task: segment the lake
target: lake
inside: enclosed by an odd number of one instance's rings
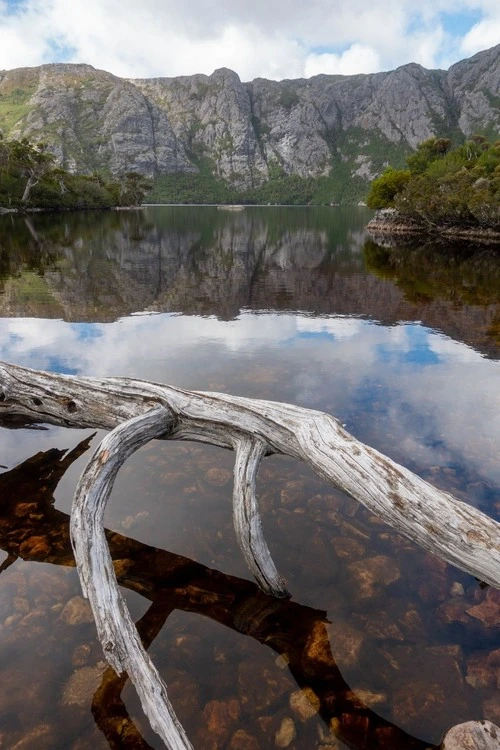
[[[258,208],[230,211],[209,207],[149,207],[140,211],[0,217],[0,360],[61,373],[102,376],[125,375],[179,386],[293,403],[335,414],[352,434],[438,486],[499,519],[500,357],[500,257],[493,249],[403,240],[395,246],[369,237],[364,228],[371,214],[364,208]],[[500,723],[500,595],[489,587],[428,554],[297,461],[276,455],[265,460],[259,473],[258,492],[267,543],[293,597],[289,602],[266,597],[251,580],[235,540],[231,516],[232,454],[211,446],[155,441],[133,456],[120,471],[106,515],[109,544],[128,605],[151,655],[168,684],[171,701],[194,746],[208,750],[325,749],[423,750],[439,743],[447,727],[474,718]],[[142,715],[133,687],[105,666],[88,605],[82,598],[69,544],[68,517],[77,478],[101,436],[85,429],[0,427],[0,746],[17,750],[71,750],[163,747]]]

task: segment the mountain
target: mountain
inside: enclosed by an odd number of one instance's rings
[[[428,70],[417,64],[407,64],[393,71],[366,75],[342,76],[319,75],[309,79],[274,81],[259,79],[243,84],[235,72],[222,68],[208,76],[200,74],[186,77],[126,80],[84,64],[55,64],[0,72],[0,130],[4,137],[23,137],[48,143],[60,164],[69,170],[111,172],[138,171],[152,178],[181,173],[221,179],[233,189],[246,190],[289,175],[323,180],[325,191],[338,199],[365,194],[368,182],[388,164],[401,165],[406,154],[420,142],[434,135],[450,136],[457,141],[478,132],[497,139],[500,131],[500,45],[453,65],[448,71]]]

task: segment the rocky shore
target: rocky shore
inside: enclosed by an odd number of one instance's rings
[[[449,225],[443,226],[428,224],[421,224],[402,216],[393,208],[386,208],[377,211],[374,217],[367,225],[367,229],[374,238],[381,234],[385,237],[389,235],[428,235],[437,236],[449,239],[464,239],[482,243],[500,243],[500,231],[490,228],[455,226]]]

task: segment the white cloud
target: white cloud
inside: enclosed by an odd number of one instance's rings
[[[499,43],[500,39],[500,9],[497,9],[497,18],[491,17],[481,21],[473,26],[473,28],[464,36],[461,47],[465,55],[472,55],[482,50],[493,46]]]
[[[140,5],[128,0],[27,0],[16,13],[7,13],[7,3],[0,1],[0,69],[55,61],[58,57],[57,48],[66,50],[65,59],[72,62],[85,62],[126,77],[170,76],[200,72],[211,73],[215,68],[225,66],[236,70],[244,81],[260,76],[278,79],[328,73],[346,74],[390,69],[412,61],[431,67],[500,42],[500,9],[496,0],[422,0],[417,9],[411,0],[376,0],[368,4],[363,0],[314,0],[306,5],[301,0],[275,1],[220,0],[209,4],[196,0],[183,4],[169,0],[144,0]],[[467,32],[462,29],[458,39],[449,20],[458,12],[481,12],[480,20]]]
[[[306,77],[310,77],[320,74],[336,74],[347,75],[361,73],[368,73],[380,69],[380,60],[379,55],[376,50],[371,47],[355,43],[342,54],[325,53],[308,55],[305,62],[304,73]]]

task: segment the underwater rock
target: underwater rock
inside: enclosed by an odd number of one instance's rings
[[[208,702],[203,711],[203,721],[199,733],[199,746],[207,749],[205,750],[217,750],[225,745],[232,732],[236,727],[240,716],[240,704],[235,698],[228,701],[217,701],[215,700]]]
[[[493,688],[497,686],[497,680],[500,675],[500,671],[489,663],[488,658],[489,654],[485,653],[479,653],[472,656],[467,663],[466,682],[475,689]]]
[[[176,713],[183,724],[188,725],[199,715],[200,709],[200,704],[199,689],[197,684],[187,673],[177,672],[176,677],[168,681],[168,694]]]
[[[335,551],[339,558],[349,560],[353,562],[363,558],[365,554],[365,546],[361,541],[348,537],[337,537],[333,544]]]
[[[320,706],[320,700],[314,691],[310,687],[306,687],[301,690],[296,691],[291,694],[289,701],[290,707],[299,719],[300,721],[304,722],[311,718],[318,713]]]
[[[369,690],[361,688],[353,688],[353,692],[361,703],[371,708],[382,705],[387,702],[387,695],[384,693],[376,692]]]
[[[291,509],[299,506],[303,506],[305,502],[306,484],[303,480],[290,480],[285,482],[281,490],[280,495],[281,504],[286,507]]]
[[[279,729],[275,735],[275,745],[279,748],[287,748],[292,743],[296,736],[296,730],[294,721],[289,717],[285,717],[282,721]]]
[[[234,733],[228,746],[228,750],[260,750],[260,746],[256,738],[245,731],[246,730],[239,729]]]
[[[19,547],[19,556],[32,560],[42,560],[49,556],[51,551],[51,546],[46,536],[34,536],[25,540]]]
[[[379,594],[385,593],[384,589],[391,584],[399,580],[401,574],[396,564],[394,559],[381,555],[357,562],[352,563],[347,566],[347,570],[351,579],[353,587],[353,596],[354,600],[358,600],[370,599]]]
[[[72,663],[74,667],[81,667],[86,665],[89,659],[91,652],[91,646],[87,644],[82,644],[75,648],[72,657]]]
[[[466,610],[468,615],[480,621],[486,628],[500,628],[500,591],[491,588],[487,590],[486,595],[481,603]]]
[[[365,633],[352,626],[349,622],[340,620],[335,620],[326,626],[326,631],[328,635],[328,651],[331,661],[331,650],[333,650],[337,664],[341,670],[356,666],[359,662],[363,647],[366,641],[366,637]]]
[[[294,686],[292,679],[285,673],[275,667],[271,668],[254,661],[247,660],[239,664],[238,679],[241,701],[243,707],[257,713],[266,712]]]
[[[214,487],[223,487],[233,480],[233,475],[231,471],[222,468],[214,467],[208,470],[205,474],[205,481],[210,485]]]
[[[92,667],[86,666],[76,670],[71,676],[63,688],[62,701],[63,705],[75,705],[83,707],[89,706],[95,693],[101,682],[103,674],[107,667],[106,663],[101,661]]]
[[[92,611],[88,602],[82,596],[75,596],[68,601],[61,612],[60,617],[66,624],[72,626],[94,622]]]

